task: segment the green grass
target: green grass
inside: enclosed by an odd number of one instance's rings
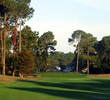
[[[17,81],[12,83],[8,83],[6,84],[0,83],[0,100],[110,100],[110,79],[103,79],[93,78],[85,75],[81,75],[70,73],[42,73],[38,75],[41,77],[35,80],[24,80],[20,81],[20,80]]]

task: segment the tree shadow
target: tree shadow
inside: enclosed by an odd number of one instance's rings
[[[33,88],[27,87],[28,88],[14,87],[9,87],[10,89],[14,89],[26,91],[40,93],[42,93],[54,96],[62,97],[70,99],[89,100],[87,99],[92,100],[110,100],[110,80],[95,80],[95,83],[84,83],[78,82],[80,83],[72,82],[57,83],[49,82],[40,82],[28,80],[18,80],[21,82],[31,83],[36,85],[37,86],[46,86],[43,88],[44,87],[40,88],[38,87]],[[47,88],[49,87],[55,87],[53,88]]]
[[[109,93],[110,93],[110,80],[94,80],[95,82],[94,83],[90,82],[92,83],[88,82],[89,83],[85,82],[87,83],[82,82],[84,83],[78,82],[66,82],[60,83],[46,82],[41,82],[29,80],[17,80],[21,82],[25,82],[32,83],[33,84],[42,86],[55,87],[67,89],[75,89],[84,90],[97,92],[101,92],[102,94]]]

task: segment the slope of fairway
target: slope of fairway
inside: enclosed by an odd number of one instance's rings
[[[38,75],[40,77],[35,79],[37,80],[19,80],[15,82],[7,83],[0,83],[0,100],[110,100],[110,79],[102,78],[104,79],[98,78],[100,79],[84,75],[80,75],[71,73],[42,73]]]

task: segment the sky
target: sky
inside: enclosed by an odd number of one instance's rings
[[[62,51],[66,53],[69,52],[73,52],[74,50],[73,46],[68,43],[68,39],[75,30],[79,30],[79,29],[92,34],[99,40],[101,40],[103,36],[107,36],[110,35],[110,8],[109,3],[110,5],[110,0],[32,0],[31,5],[35,10],[33,18],[31,18],[26,24],[30,25],[34,31],[39,31],[40,33],[40,35],[48,31],[52,31],[55,36],[55,38],[57,41],[58,42],[56,47],[57,51]]]

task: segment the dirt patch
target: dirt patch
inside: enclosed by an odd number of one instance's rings
[[[102,78],[110,78],[110,74],[93,74],[95,75],[90,75],[91,77]]]

